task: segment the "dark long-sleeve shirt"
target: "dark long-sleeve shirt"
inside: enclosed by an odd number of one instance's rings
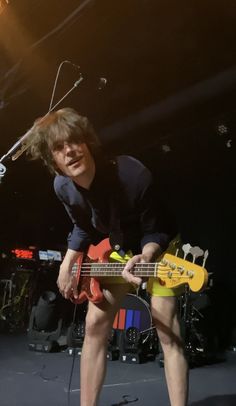
[[[72,232],[68,235],[68,248],[77,251],[85,251],[91,243],[96,244],[103,239],[109,236],[114,231],[120,230],[122,235],[122,248],[125,250],[131,249],[134,253],[139,253],[144,245],[149,242],[154,242],[159,244],[164,249],[167,247],[170,237],[166,231],[155,190],[151,173],[142,163],[133,157],[123,155],[118,157],[113,161],[107,162],[104,164],[96,164],[96,171],[94,179],[89,190],[84,189],[76,184],[68,177],[59,175],[55,177],[54,186],[55,191],[58,197],[64,205],[74,225]]]

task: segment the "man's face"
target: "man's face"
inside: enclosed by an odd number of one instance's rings
[[[63,174],[78,182],[81,176],[91,172],[94,167],[94,160],[86,144],[84,143],[77,144],[73,143],[64,142],[64,143],[53,150],[52,153],[53,159],[55,164],[55,168],[60,170]]]

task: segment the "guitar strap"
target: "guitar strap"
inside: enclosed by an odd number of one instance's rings
[[[118,174],[117,161],[112,159],[111,164],[113,166],[112,170],[114,177],[112,180],[112,189],[110,201],[110,229],[109,238],[110,244],[113,250],[118,251],[122,254],[122,249],[124,241],[123,233],[121,229],[120,222],[120,209],[119,205],[120,197],[120,184]]]
[[[116,204],[118,200],[114,201],[111,198],[111,209],[110,228],[109,239],[111,247],[116,251],[120,251],[123,246],[123,234],[120,227],[120,222],[119,211]]]

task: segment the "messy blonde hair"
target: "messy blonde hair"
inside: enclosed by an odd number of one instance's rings
[[[91,124],[87,118],[78,114],[73,108],[64,108],[57,111],[52,112],[45,116],[36,120],[32,129],[29,141],[30,145],[27,152],[33,160],[41,159],[51,172],[55,174],[55,167],[53,159],[52,152],[65,142],[81,143],[85,143],[94,157],[99,153],[101,146],[100,142]]]

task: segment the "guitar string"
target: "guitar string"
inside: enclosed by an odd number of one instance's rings
[[[118,268],[118,270],[124,268],[124,265],[119,264],[101,263],[102,264],[97,263],[93,263],[91,264],[83,265],[79,268],[82,270],[89,270],[93,268],[95,270],[103,268],[107,270],[108,269],[113,269]],[[144,264],[136,264],[135,267],[137,269],[144,270],[148,268],[150,270],[155,270],[157,267],[159,271],[162,268],[167,268],[167,266],[165,265],[161,265],[157,266],[154,264],[149,264],[151,263],[146,264],[142,263]],[[76,271],[79,267],[78,265],[73,265],[73,269]],[[168,269],[176,270],[177,269],[170,266],[168,266]],[[178,269],[177,270],[180,271],[184,270],[184,267],[182,267]]]
[[[177,272],[172,272],[170,269],[171,275],[165,274],[169,271],[165,272],[158,272],[157,275],[153,274],[155,273],[143,272],[136,272],[135,271],[134,276],[151,276],[149,277],[155,276],[165,277],[165,276],[169,278],[174,277],[183,278],[183,279],[187,277],[191,278],[194,275],[181,275],[181,274]],[[81,271],[80,276],[105,276],[103,277],[110,276],[121,276],[121,272],[117,271],[118,272],[106,271],[108,272],[101,271],[91,272],[87,271],[89,272],[82,272]]]
[[[114,269],[113,267],[107,268],[109,267],[104,267],[103,269],[99,269],[98,265],[97,267],[92,268],[88,266],[85,270],[84,266],[81,270],[80,275],[85,275],[83,276],[90,275],[95,275],[99,276],[103,275],[105,276],[109,274],[113,274],[114,276],[118,276],[122,273],[123,269],[123,267],[118,267],[118,269]],[[155,272],[157,275],[163,276],[167,273],[170,272],[172,277],[173,276],[185,277],[187,276],[182,274],[181,275],[182,270],[173,270],[172,268],[168,268],[164,267],[167,269],[160,270],[162,269],[155,270],[151,269],[138,269],[134,270],[134,274],[136,275],[151,276],[155,276]],[[187,275],[188,276],[192,276],[192,273],[191,275]]]
[[[139,276],[153,277],[158,277],[176,278],[186,279],[186,277],[192,278],[194,274],[185,274],[185,268],[177,269],[178,270],[168,267],[160,262],[158,263],[139,263],[135,264],[134,275]],[[114,276],[121,276],[124,266],[124,264],[116,263],[105,263],[103,262],[99,263],[95,263],[91,262],[82,264],[80,268],[81,269],[80,276],[98,276],[102,277]],[[78,264],[74,264],[73,269],[74,273],[76,273],[79,267]],[[151,267],[151,273],[149,272]],[[168,276],[168,271],[170,273]],[[158,268],[156,271],[156,267]],[[164,268],[166,269],[159,269]]]
[[[119,268],[123,266],[124,268],[125,264],[125,263],[119,264],[121,263],[114,263],[104,262],[98,263],[100,262],[94,263],[96,262],[92,262],[90,263],[86,263],[81,265],[81,269],[91,268],[92,267],[97,268],[95,267],[114,268]],[[162,267],[164,268],[168,266],[168,264],[154,263],[137,263],[136,262],[135,267],[140,268],[145,268]],[[74,264],[73,267],[74,268],[78,268],[79,266],[78,264]],[[184,267],[181,267],[181,269],[184,269]],[[194,266],[197,266],[195,263]],[[170,264],[169,267],[171,268]]]

